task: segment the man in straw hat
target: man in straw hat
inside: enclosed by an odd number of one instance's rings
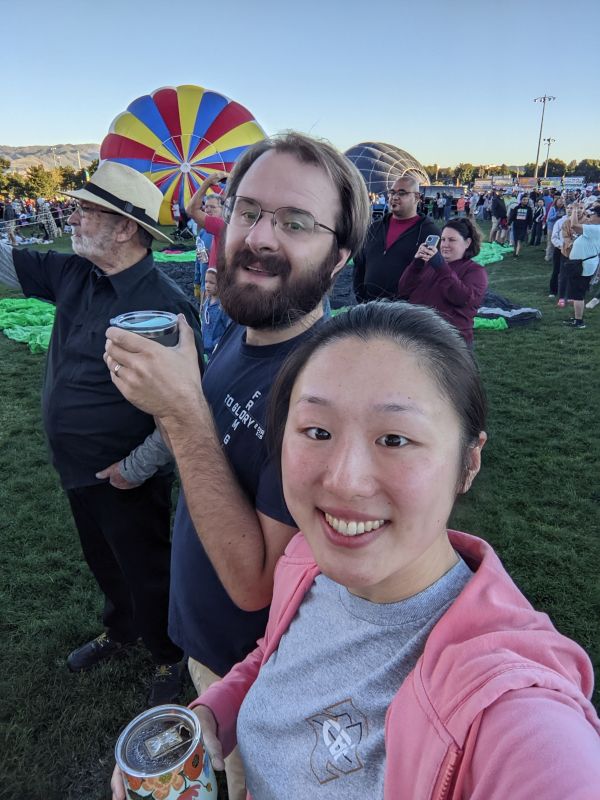
[[[73,651],[66,660],[71,671],[84,671],[122,652],[140,636],[151,653],[156,666],[149,699],[150,705],[173,701],[179,692],[182,651],[167,637],[170,549],[170,518],[173,463],[154,447],[155,421],[126,400],[111,381],[103,361],[105,331],[112,318],[121,313],[153,309],[184,314],[192,328],[199,353],[202,347],[198,320],[193,307],[176,285],[154,266],[151,250],[153,240],[170,241],[157,227],[162,194],[143,174],[119,163],[103,162],[83,189],[66,193],[77,201],[68,221],[72,228],[72,254],[13,249],[5,244],[0,245],[0,281],[30,295],[54,303],[57,312],[49,350],[42,400],[44,424],[54,464],[68,497],[85,558],[105,596],[103,619],[106,632]]]

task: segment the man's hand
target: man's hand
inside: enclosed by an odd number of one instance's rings
[[[201,388],[200,373],[194,333],[181,313],[178,317],[179,343],[174,347],[167,347],[136,334],[114,327],[107,328],[104,360],[111,374],[111,380],[127,400],[146,413],[163,419],[169,417],[184,419],[190,408],[197,408],[203,397]]]
[[[218,171],[209,175],[202,183],[208,187],[214,185],[225,180],[229,177],[229,173],[225,171]]]
[[[101,479],[109,479],[110,485],[118,489],[125,490],[129,490],[141,485],[140,483],[133,483],[128,481],[121,475],[119,467],[120,462],[115,462],[115,463],[96,473],[96,478]]]

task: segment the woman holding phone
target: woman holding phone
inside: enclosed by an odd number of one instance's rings
[[[481,236],[479,230],[470,218],[453,218],[446,222],[442,232],[438,251],[436,237],[429,237],[419,247],[412,262],[403,273],[398,286],[398,297],[414,304],[429,306],[437,311],[457,328],[467,343],[473,345],[473,320],[482,302],[488,283],[487,271],[471,259],[480,252]]]

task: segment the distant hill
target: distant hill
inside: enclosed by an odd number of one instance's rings
[[[99,157],[100,144],[82,144],[33,145],[24,147],[14,147],[6,145],[0,145],[0,156],[8,159],[11,163],[10,171],[24,173],[30,166],[42,164],[46,169],[51,169],[57,166],[69,166],[79,170],[79,158],[82,169]]]

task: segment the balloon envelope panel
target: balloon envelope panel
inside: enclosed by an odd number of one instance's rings
[[[265,132],[245,107],[221,94],[192,84],[163,88],[135,100],[113,121],[100,149],[100,158],[123,163],[143,173],[158,186],[164,196],[159,219],[161,224],[173,223],[171,204],[175,199],[182,209],[206,177],[216,171],[231,171],[235,162],[247,147],[264,138]],[[217,185],[215,192],[222,191]]]
[[[354,146],[344,153],[352,161],[363,176],[369,192],[385,193],[398,178],[408,174],[415,176],[421,185],[429,185],[430,181],[426,172],[420,163],[408,153],[392,145],[379,142],[364,142]]]

